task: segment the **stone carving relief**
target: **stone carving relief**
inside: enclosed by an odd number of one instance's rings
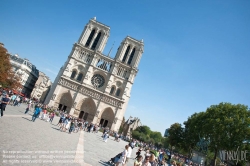
[[[50,99],[53,100],[56,98],[56,94],[53,94],[52,98]]]
[[[105,95],[94,90],[90,89],[86,87],[80,86],[76,84],[71,82],[68,80],[61,78],[58,83],[59,84],[71,89],[75,90],[76,92],[78,89],[80,94],[81,93],[88,96],[98,100],[102,100],[100,101],[105,102],[112,105],[118,107],[122,107],[120,106],[124,103],[120,101],[111,97]]]
[[[71,89],[76,90],[78,89],[78,85],[73,83],[61,78],[58,83],[62,85]]]

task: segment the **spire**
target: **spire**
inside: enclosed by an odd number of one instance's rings
[[[115,41],[114,42],[108,54],[108,57],[110,57],[110,54],[113,48]]]

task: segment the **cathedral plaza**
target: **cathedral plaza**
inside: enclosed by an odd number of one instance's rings
[[[19,107],[7,106],[4,117],[0,119],[1,121],[1,125],[8,127],[8,131],[3,127],[0,128],[1,138],[2,143],[0,147],[0,165],[9,166],[31,166],[35,165],[58,166],[64,166],[68,165],[77,166],[106,166],[110,164],[106,163],[113,157],[124,150],[124,148],[128,143],[124,141],[116,142],[113,137],[110,137],[106,144],[101,137],[102,133],[100,132],[95,134],[82,131],[77,133],[68,134],[68,132],[61,132],[58,126],[56,126],[59,120],[58,116],[55,118],[52,124],[39,119],[36,120],[34,124],[31,120],[33,112],[26,114],[24,114],[27,104],[24,104]],[[132,156],[134,156],[138,148],[134,148]],[[132,165],[134,160],[130,160],[128,165]]]

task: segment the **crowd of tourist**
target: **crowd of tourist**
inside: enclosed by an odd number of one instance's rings
[[[5,111],[6,105],[19,106],[23,103],[27,103],[27,107],[25,111],[25,114],[32,110],[33,113],[32,118],[33,123],[38,118],[47,122],[52,123],[54,118],[56,114],[60,117],[57,125],[60,131],[70,133],[76,133],[81,130],[86,132],[93,133],[97,133],[101,128],[103,133],[102,135],[103,141],[107,143],[109,136],[113,136],[115,141],[119,142],[122,138],[130,142],[129,144],[125,146],[124,150],[111,159],[109,162],[117,166],[121,165],[126,166],[129,160],[133,159],[134,166],[177,166],[188,165],[199,166],[199,164],[189,161],[187,157],[177,153],[172,153],[167,149],[159,149],[152,144],[147,143],[132,139],[128,139],[122,135],[115,131],[111,131],[108,127],[104,127],[98,124],[91,123],[86,120],[81,119],[77,118],[58,110],[54,110],[40,103],[35,101],[12,93],[7,91],[0,91],[1,100],[0,110],[1,108],[1,118],[3,115],[3,111]],[[132,151],[135,147],[139,147],[135,157],[131,159]]]

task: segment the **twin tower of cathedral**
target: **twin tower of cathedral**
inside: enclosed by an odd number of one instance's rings
[[[64,65],[60,70],[45,101],[45,103],[52,107],[57,108],[75,117],[86,120],[90,123],[98,124],[112,129],[118,131],[128,104],[130,98],[130,94],[134,81],[134,79],[138,71],[138,65],[142,56],[144,44],[143,45],[143,40],[140,41],[128,36],[122,41],[114,58],[110,58],[109,55],[105,55],[102,53],[106,45],[110,31],[110,27],[99,22],[93,17],[86,25],[77,43],[74,44],[71,52],[67,60]]]

